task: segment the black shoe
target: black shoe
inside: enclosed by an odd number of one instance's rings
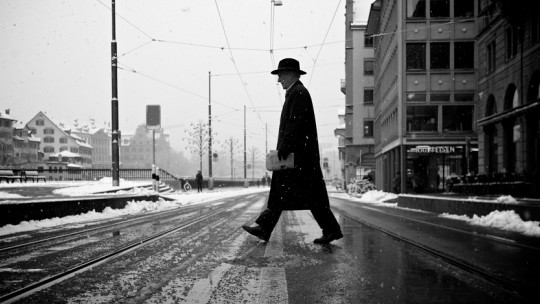
[[[314,243],[319,244],[328,244],[333,241],[336,240],[340,239],[344,236],[343,235],[339,230],[338,232],[332,233],[325,235],[323,233],[323,236],[314,240]]]
[[[264,229],[261,227],[260,226],[252,227],[245,225],[243,225],[242,228],[250,234],[259,238],[267,242],[268,242],[269,238],[270,238],[270,234],[266,233]]]

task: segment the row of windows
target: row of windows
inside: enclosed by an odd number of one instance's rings
[[[47,146],[43,148],[43,149],[45,153],[53,153],[55,152],[55,148],[50,146]],[[69,151],[75,153],[79,153],[79,149],[76,147],[71,147],[70,146]],[[60,147],[59,150],[59,152],[66,151],[68,150],[68,147]]]
[[[474,105],[452,106],[442,106],[442,122],[440,127],[439,124],[439,106],[407,106],[407,112],[406,116],[407,126],[407,132],[439,132],[441,127],[443,132],[472,131],[473,129]]]
[[[428,10],[430,18],[447,18],[451,17],[451,9],[450,0],[407,0],[407,18],[426,18],[427,12]],[[453,0],[453,17],[464,18],[469,18],[474,16],[474,1],[470,0]]]
[[[452,93],[448,92],[440,92],[427,94],[427,93],[410,92],[406,94],[406,98],[407,102],[427,102],[429,96],[429,101],[434,102],[450,102],[452,99]],[[466,92],[464,93],[453,93],[453,101],[458,102],[473,102],[475,97],[474,92]]]
[[[429,42],[429,67],[426,66],[427,58],[426,49],[427,43],[407,43],[406,48],[406,66],[407,70],[446,69],[474,69],[474,42]],[[453,57],[450,54],[453,49]],[[453,48],[450,47],[453,43]],[[453,63],[451,58],[454,58]]]

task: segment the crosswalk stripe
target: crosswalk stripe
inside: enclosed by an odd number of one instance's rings
[[[288,303],[288,295],[285,268],[279,267],[265,267],[261,269],[259,296],[258,303],[280,303],[284,304]],[[282,218],[281,217],[275,227],[265,251],[264,257],[283,257]]]
[[[223,276],[232,266],[231,264],[222,263],[221,265],[212,271],[208,278],[201,279],[196,282],[191,289],[185,300],[186,303],[208,303],[212,294],[212,291],[217,287],[219,282]]]
[[[259,291],[259,298],[257,303],[262,304],[268,303],[272,303],[276,304],[281,303],[285,304],[288,303],[288,299],[287,286],[286,280],[285,269],[280,267],[266,267],[261,269],[261,287]]]

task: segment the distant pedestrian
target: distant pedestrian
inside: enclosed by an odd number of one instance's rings
[[[399,171],[398,171],[393,179],[393,191],[396,195],[397,194],[401,193],[401,175]]]
[[[197,188],[198,192],[202,192],[203,177],[201,172],[200,169],[196,175],[196,180]]]
[[[262,184],[262,186],[265,187],[266,183],[266,176],[264,176],[261,178]]]
[[[257,187],[260,187],[260,181],[258,178],[256,181]]]
[[[279,62],[278,69],[270,73],[278,76],[278,81],[286,91],[285,100],[281,114],[277,143],[278,159],[287,159],[288,155],[294,152],[294,168],[278,171],[273,171],[267,207],[256,220],[257,226],[252,227],[245,225],[241,227],[247,232],[267,242],[273,230],[278,221],[283,210],[310,210],[315,220],[322,230],[322,237],[315,239],[313,243],[326,244],[343,237],[340,226],[330,208],[328,195],[320,164],[320,158],[316,124],[313,105],[309,92],[299,79],[305,72],[301,70],[298,60],[287,58]]]

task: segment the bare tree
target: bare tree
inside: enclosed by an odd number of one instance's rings
[[[207,124],[200,121],[196,124],[190,122],[190,128],[184,130],[187,136],[183,140],[188,143],[187,150],[194,154],[199,154],[200,169],[202,173],[202,165],[203,155],[208,152],[209,134],[208,124]]]
[[[228,151],[229,151],[230,158],[231,164],[231,179],[233,179],[233,173],[234,163],[233,165],[234,159],[235,151],[240,148],[240,145],[238,140],[232,137],[230,137],[223,143],[222,147]]]
[[[253,145],[249,151],[250,154],[252,159],[252,178],[254,181],[255,164],[255,160],[258,156],[259,152],[259,150],[254,146]]]

